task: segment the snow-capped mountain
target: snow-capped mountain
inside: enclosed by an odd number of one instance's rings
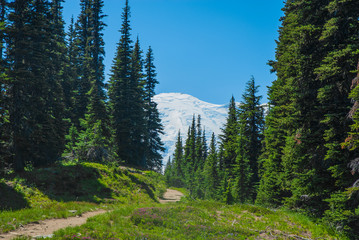
[[[161,115],[162,123],[164,127],[164,135],[162,136],[162,140],[165,146],[166,151],[163,155],[164,164],[167,162],[169,157],[172,157],[175,149],[175,145],[177,138],[179,129],[183,140],[186,140],[188,128],[192,124],[193,115],[201,115],[201,124],[205,129],[208,142],[209,141],[213,131],[217,137],[220,133],[226,119],[228,109],[228,105],[218,105],[205,102],[187,94],[175,93],[162,93],[155,96],[154,100],[158,105],[158,109]]]

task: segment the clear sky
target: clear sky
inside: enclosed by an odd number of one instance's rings
[[[189,94],[208,102],[225,105],[233,94],[238,102],[245,88],[245,84],[253,74],[260,87],[260,94],[264,96],[262,102],[266,102],[267,88],[275,78],[275,74],[270,74],[267,64],[268,60],[274,59],[276,45],[275,41],[278,37],[279,19],[282,15],[281,9],[284,5],[283,0],[129,0],[131,15],[132,38],[139,36],[141,46],[145,51],[149,46],[153,48],[159,83],[156,93],[178,92]],[[120,38],[121,18],[125,0],[104,0],[104,12],[107,16],[103,21],[108,25],[104,32],[105,50],[106,80],[110,71],[117,44]],[[70,23],[72,14],[76,20],[80,10],[79,4],[80,0],[66,0],[64,4],[64,17],[66,24]]]

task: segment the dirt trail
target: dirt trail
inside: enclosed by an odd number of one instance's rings
[[[4,234],[0,234],[0,240],[9,240],[16,237],[21,236],[28,236],[36,238],[42,236],[51,236],[52,233],[62,228],[78,226],[86,223],[87,219],[94,216],[108,212],[104,210],[97,210],[99,211],[89,212],[85,213],[80,216],[65,218],[67,219],[50,219],[37,222],[26,225],[18,229],[8,233]]]
[[[50,219],[28,224],[20,228],[15,230],[8,233],[0,234],[0,240],[10,240],[13,238],[20,236],[29,236],[34,238],[44,236],[50,236],[56,231],[63,228],[70,227],[78,226],[86,223],[87,219],[94,216],[108,212],[104,210],[97,210],[99,211],[89,212],[85,213],[80,216],[65,218],[67,219]],[[167,189],[167,190],[162,199],[160,199],[160,203],[176,202],[180,200],[184,195],[180,192],[175,190]]]
[[[164,203],[173,202],[177,202],[181,200],[181,196],[182,198],[184,195],[184,194],[176,190],[168,189],[167,190],[162,199],[158,200],[163,204]]]

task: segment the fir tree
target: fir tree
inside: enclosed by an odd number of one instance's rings
[[[245,146],[247,154],[248,159],[250,164],[250,170],[252,177],[250,180],[252,186],[255,186],[259,184],[258,167],[258,163],[259,157],[261,153],[262,147],[264,119],[263,113],[264,111],[260,105],[260,101],[262,97],[257,95],[259,86],[256,86],[254,77],[252,77],[246,86],[245,92],[242,97],[243,99],[240,106],[239,113],[240,111],[239,117],[242,124],[243,130],[242,128],[243,134],[248,141],[248,142]],[[253,199],[255,199],[255,191],[252,191]]]
[[[146,150],[146,155],[147,167],[159,171],[162,167],[162,157],[160,153],[164,151],[163,143],[162,142],[160,136],[163,132],[163,128],[157,107],[157,103],[153,102],[153,98],[155,94],[155,87],[158,82],[156,78],[156,73],[154,63],[153,51],[150,46],[146,55],[145,66],[145,77],[144,96],[146,115],[147,126],[146,143],[147,143]],[[176,164],[176,158],[172,161]]]
[[[170,156],[165,167],[164,174],[166,181],[166,182],[169,186],[173,186],[173,174],[174,176],[173,172],[174,168],[173,170],[173,160],[172,162]]]
[[[88,38],[86,50],[91,58],[86,59],[85,64],[83,68],[87,73],[88,80],[90,81],[91,87],[90,91],[87,93],[88,101],[87,110],[84,119],[80,119],[80,129],[83,129],[79,135],[77,153],[77,157],[81,160],[88,160],[101,162],[110,158],[111,148],[110,150],[111,136],[110,121],[107,110],[106,101],[106,95],[104,89],[104,66],[103,61],[105,52],[104,51],[104,43],[102,37],[103,33],[102,32],[105,25],[102,21],[104,16],[102,12],[103,1],[91,1],[89,4],[89,11],[85,12],[88,16],[87,31],[92,34],[88,36]]]
[[[242,119],[240,125],[240,133],[238,137],[238,145],[236,161],[234,179],[235,182],[233,188],[233,195],[237,202],[243,203],[249,200],[253,200],[252,196],[253,194],[253,187],[252,176],[253,174],[250,163],[250,155],[246,147],[250,144],[250,141],[245,134],[246,121]]]
[[[0,169],[3,169],[8,166],[11,162],[10,157],[11,159],[11,152],[9,148],[10,132],[9,119],[8,92],[9,87],[8,84],[8,79],[5,73],[7,63],[4,56],[5,42],[5,33],[7,14],[7,1],[2,0],[4,1],[0,1],[0,107],[0,165]]]
[[[9,42],[8,47],[8,58],[12,65],[8,74],[11,79],[9,93],[11,96],[9,112],[12,129],[15,169],[19,171],[23,170],[26,162],[31,162],[35,167],[46,165],[55,161],[60,155],[64,146],[64,133],[62,116],[63,110],[61,85],[58,81],[58,69],[55,65],[59,63],[48,59],[55,59],[60,51],[55,47],[57,44],[57,39],[52,38],[54,32],[51,21],[51,10],[49,1],[19,1],[12,2],[10,6],[13,10],[9,17],[11,24],[8,31]]]
[[[126,151],[132,151],[132,164],[146,168],[148,164],[146,157],[147,144],[146,143],[147,132],[144,97],[144,93],[143,88],[144,80],[143,67],[142,50],[140,49],[139,40],[137,39],[132,53],[131,72],[131,77],[127,94],[131,97],[129,106],[131,115],[127,116],[131,121],[132,126],[130,127],[131,131],[130,135],[131,141],[131,147]]]
[[[143,95],[141,87],[142,79],[142,67],[141,52],[138,43],[134,51],[131,45],[130,32],[131,29],[129,20],[130,14],[130,9],[127,0],[122,17],[123,20],[121,32],[121,38],[117,49],[117,53],[112,65],[109,91],[110,103],[115,146],[117,149],[117,153],[120,159],[124,160],[127,164],[146,167],[144,161],[144,142],[146,130],[144,110]]]
[[[175,149],[173,157],[173,160],[176,174],[179,178],[183,178],[184,176],[184,172],[185,168],[183,160],[183,148],[181,134],[179,130],[178,134],[177,139],[175,146]]]
[[[217,197],[217,189],[219,185],[218,183],[219,179],[218,170],[218,162],[215,136],[213,132],[212,135],[209,154],[206,160],[204,167],[204,171],[205,181],[204,179],[205,184],[204,197],[206,199],[216,199]]]
[[[220,135],[221,145],[222,150],[223,148],[223,161],[224,167],[229,174],[229,178],[230,177],[234,176],[232,174],[233,167],[235,163],[237,147],[238,125],[238,121],[237,110],[235,100],[233,96],[232,97],[229,106],[227,119],[223,129],[222,130],[222,135]]]
[[[121,31],[121,38],[117,48],[117,52],[113,64],[111,71],[112,72],[109,84],[109,94],[110,106],[112,121],[112,127],[114,130],[114,142],[118,156],[128,163],[132,157],[127,151],[130,147],[131,143],[129,127],[131,119],[128,119],[130,100],[129,102],[130,97],[127,92],[129,87],[129,83],[131,80],[131,61],[132,49],[130,35],[130,24],[129,20],[130,14],[130,9],[128,5],[128,1],[126,1],[126,5],[123,12],[122,17],[123,22]]]
[[[81,0],[80,2],[81,12],[75,24],[75,36],[73,40],[72,50],[77,59],[71,59],[76,62],[76,74],[74,82],[75,102],[75,115],[74,122],[77,127],[80,128],[80,119],[85,117],[86,112],[89,104],[89,98],[88,93],[91,89],[92,74],[93,60],[92,62],[91,52],[93,45],[93,39],[92,32],[94,29],[91,20],[92,9],[91,8],[91,0]]]

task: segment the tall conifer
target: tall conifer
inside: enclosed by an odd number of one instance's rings
[[[250,180],[252,186],[255,186],[259,184],[258,167],[259,156],[260,156],[262,149],[263,132],[264,122],[264,110],[262,106],[260,106],[260,101],[262,97],[257,95],[259,86],[256,86],[254,77],[252,77],[246,86],[245,92],[242,96],[242,101],[239,110],[239,114],[240,122],[242,122],[242,134],[244,135],[248,142],[245,146],[250,166],[250,171],[252,176]],[[253,199],[255,199],[255,191],[252,191]]]
[[[226,122],[222,130],[222,134],[220,136],[221,143],[221,147],[223,150],[223,162],[225,170],[228,171],[229,175],[227,176],[232,177],[233,167],[237,154],[236,155],[237,147],[237,137],[239,133],[237,108],[236,105],[234,97],[232,96],[231,100],[230,100]]]
[[[162,167],[162,158],[161,154],[164,150],[163,144],[159,135],[163,134],[163,128],[157,107],[157,103],[153,102],[153,98],[155,94],[155,87],[158,82],[156,78],[156,73],[154,63],[153,51],[150,46],[146,54],[145,67],[145,76],[144,97],[146,116],[146,129],[146,157],[147,165],[150,169],[154,169],[160,170]],[[177,159],[173,159],[173,163],[175,166]]]
[[[62,116],[63,109],[61,84],[58,81],[58,68],[54,65],[59,63],[48,59],[56,59],[57,55],[60,54],[56,47],[57,43],[56,39],[52,38],[54,33],[51,23],[51,14],[50,3],[47,1],[23,1],[19,0],[11,3],[13,11],[9,17],[11,24],[8,33],[9,37],[8,54],[8,58],[11,63],[9,74],[11,80],[9,92],[11,96],[11,100],[9,112],[13,135],[13,144],[15,165],[15,169],[19,171],[23,170],[26,162],[30,162],[35,166],[41,166],[56,161],[63,149],[64,143],[64,136]]]
[[[205,161],[204,170],[205,181],[204,198],[207,199],[215,199],[218,197],[217,194],[219,178],[218,171],[218,163],[216,142],[214,133],[212,133],[209,154]]]

